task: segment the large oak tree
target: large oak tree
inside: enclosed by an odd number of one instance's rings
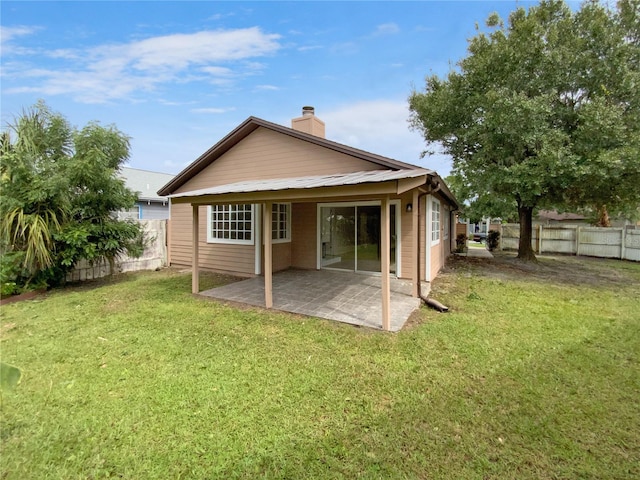
[[[487,31],[480,31],[469,40],[468,53],[446,77],[428,76],[424,92],[413,91],[409,99],[413,126],[421,130],[427,144],[441,144],[453,159],[453,173],[471,198],[485,200],[491,198],[512,202],[520,220],[520,239],[518,257],[525,260],[535,260],[531,244],[532,216],[536,208],[567,208],[590,207],[601,214],[601,223],[606,224],[606,212],[637,210],[640,200],[640,76],[639,72],[640,6],[639,0],[622,0],[614,10],[589,0],[575,13],[563,1],[544,1],[528,10],[519,8],[510,14],[507,25],[495,13],[486,21]]]

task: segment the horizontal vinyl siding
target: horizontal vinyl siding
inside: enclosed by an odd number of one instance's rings
[[[227,272],[244,276],[255,274],[255,250],[253,245],[219,244],[207,243],[207,207],[199,207],[199,258],[200,268],[211,270]],[[191,266],[192,262],[192,207],[187,204],[173,204],[171,209],[172,219],[170,223],[171,233],[171,261],[172,265]]]
[[[138,204],[140,208],[140,218],[147,220],[163,220],[169,218],[169,206],[167,202],[164,206],[162,203],[153,203],[139,202]]]
[[[291,243],[277,243],[272,245],[273,259],[273,266],[271,271],[276,272],[287,269],[291,267]],[[263,255],[262,263],[264,264],[264,257]]]
[[[401,222],[400,240],[401,258],[401,264],[400,268],[401,278],[411,279],[414,259],[413,256],[413,235],[412,222],[413,212],[406,212],[406,205],[412,202],[412,192],[408,192],[400,197],[401,201],[397,214],[400,214]],[[412,207],[417,209],[417,206]]]
[[[444,265],[443,259],[443,255],[442,242],[439,244],[431,247],[431,278],[433,281],[441,269]]]
[[[294,203],[292,206],[292,238],[291,265],[298,268],[309,269],[317,269],[317,203]]]
[[[384,169],[378,165],[340,153],[276,132],[261,127],[257,129],[180,188],[175,193],[183,192],[248,180],[258,180],[274,178],[286,178]]]

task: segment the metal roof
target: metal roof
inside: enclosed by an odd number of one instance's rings
[[[168,174],[138,169],[127,167],[123,167],[120,173],[120,177],[124,180],[127,187],[138,194],[138,200],[159,201],[167,201],[169,197],[157,195],[157,192],[162,186],[174,179],[175,175]]]
[[[293,189],[307,189],[361,184],[366,183],[376,183],[429,175],[434,174],[434,171],[420,168],[415,169],[362,171],[353,173],[274,179],[256,180],[239,182],[170,195],[169,198],[189,197],[224,194],[288,190]]]

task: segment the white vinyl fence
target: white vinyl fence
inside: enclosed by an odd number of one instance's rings
[[[636,261],[640,261],[640,230],[633,226],[618,228],[608,228],[572,225],[534,225],[532,233],[532,248],[538,253],[563,253],[608,258],[616,258]],[[501,224],[500,248],[506,250],[518,248],[519,236],[519,224]]]
[[[143,226],[147,239],[147,246],[141,257],[135,258],[124,256],[118,259],[115,266],[116,270],[114,273],[143,270],[153,270],[163,267],[167,265],[167,220],[138,220]],[[86,261],[80,261],[76,266],[73,271],[68,274],[66,280],[69,281],[81,281],[99,278],[106,276],[112,273],[108,263],[91,264]]]

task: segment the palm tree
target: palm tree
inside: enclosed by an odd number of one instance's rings
[[[13,252],[22,252],[21,274],[27,277],[27,283],[40,271],[53,265],[54,237],[67,217],[69,204],[65,190],[65,180],[60,168],[68,156],[71,144],[71,129],[63,118],[50,112],[44,103],[39,103],[16,119],[0,137],[0,185],[2,192],[0,199],[0,253],[4,256]]]

